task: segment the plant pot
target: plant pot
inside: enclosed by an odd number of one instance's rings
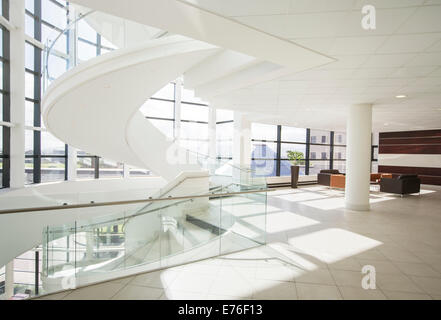
[[[300,166],[293,166],[295,165],[291,166],[291,188],[297,188],[298,180],[299,176],[299,172]]]

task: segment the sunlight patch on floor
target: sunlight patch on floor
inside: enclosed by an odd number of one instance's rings
[[[382,242],[342,229],[336,228],[331,228],[291,238],[288,241],[292,247],[302,253],[310,255],[326,263],[334,263],[338,261],[361,253],[365,251],[376,247],[382,244]]]
[[[322,210],[332,210],[342,208],[344,208],[345,204],[345,200],[343,197],[337,198],[333,197],[335,198],[328,198],[324,199],[316,200],[301,202],[303,205],[315,208]]]
[[[327,196],[316,193],[307,192],[303,192],[301,193],[287,194],[276,196],[276,198],[292,202],[298,202],[311,200],[322,199],[327,198]]]

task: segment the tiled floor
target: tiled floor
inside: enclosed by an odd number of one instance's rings
[[[271,192],[268,198],[268,217],[267,221],[268,245],[217,258],[155,272],[119,279],[50,296],[41,297],[41,299],[441,299],[441,187],[423,186],[421,195],[409,196],[403,198],[371,190],[371,212],[356,212],[344,210],[344,192],[320,186],[310,186],[297,189],[288,189]],[[369,265],[376,268],[376,289],[366,290],[362,288],[362,267]]]

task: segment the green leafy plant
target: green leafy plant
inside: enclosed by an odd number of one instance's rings
[[[287,151],[287,156],[290,161],[292,165],[296,166],[297,165],[304,165],[304,155],[302,152],[298,151]]]

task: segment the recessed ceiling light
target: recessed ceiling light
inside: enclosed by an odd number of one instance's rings
[[[388,126],[390,124],[388,123],[384,123],[384,126]]]
[[[408,97],[405,95],[396,95],[397,100],[398,99],[402,99]]]

